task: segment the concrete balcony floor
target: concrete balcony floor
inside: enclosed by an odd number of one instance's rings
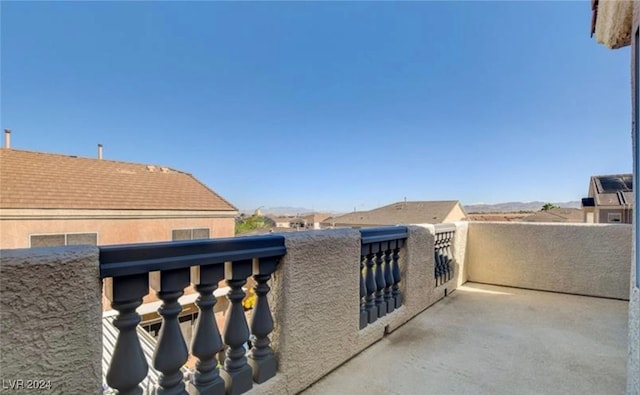
[[[527,290],[471,283],[467,283],[457,290],[349,361],[306,390],[304,394],[560,394],[624,394],[626,387],[627,335],[628,302],[623,301]]]

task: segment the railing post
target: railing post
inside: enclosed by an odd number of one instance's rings
[[[384,291],[386,286],[385,279],[383,273],[383,254],[382,243],[376,243],[375,246],[376,253],[375,268],[376,289],[375,296],[375,301],[376,307],[378,311],[378,318],[387,315],[386,303],[384,299]]]
[[[453,272],[453,258],[453,254],[451,246],[452,246],[452,242],[455,234],[452,230],[452,232],[447,232],[446,255],[447,262],[446,267],[447,277],[447,281],[451,280]]]
[[[106,280],[105,294],[114,309],[119,313],[114,321],[114,325],[119,331],[118,336],[110,365],[106,377],[107,384],[118,391],[122,395],[141,395],[144,391],[139,384],[146,378],[148,371],[148,366],[136,333],[136,327],[141,319],[140,315],[136,312],[136,308],[142,304],[142,298],[148,293],[149,285],[149,277],[146,273],[133,276],[110,278]]]
[[[443,270],[443,265],[441,249],[441,236],[440,232],[435,234],[434,249],[434,256],[435,262],[434,275],[436,283],[436,286],[440,285],[442,281]]]
[[[269,258],[265,259],[254,259],[253,264],[253,277],[256,282],[255,291],[257,298],[256,303],[251,316],[252,347],[249,353],[248,364],[253,368],[253,378],[256,383],[262,383],[275,376],[277,367],[277,362],[274,354],[270,346],[269,334],[273,331],[274,324],[268,302],[267,295],[270,290],[269,284],[267,284],[275,270],[278,262],[278,258]]]
[[[401,273],[399,265],[399,252],[404,244],[404,240],[395,240],[395,247],[393,250],[392,260],[393,270],[392,269],[393,274],[394,282],[392,290],[392,294],[394,298],[395,302],[395,308],[397,309],[402,305],[403,301],[402,295],[399,289],[399,284],[401,280]]]
[[[168,394],[186,394],[183,374],[181,369],[188,359],[188,351],[178,321],[178,316],[182,308],[177,299],[184,294],[184,289],[189,285],[190,268],[183,268],[156,272],[152,272],[150,278],[150,285],[157,293],[158,298],[164,302],[157,312],[163,317],[158,340],[153,357],[153,366],[161,373],[156,394],[161,395]]]
[[[375,299],[376,283],[374,275],[374,260],[373,262],[374,255],[371,251],[371,245],[366,245],[368,246],[363,246],[363,250],[368,250],[365,252],[367,269],[366,274],[366,307],[368,323],[372,323],[376,321],[378,317],[378,313],[377,308],[375,303]]]
[[[366,306],[366,302],[367,290],[365,282],[365,278],[366,274],[365,267],[366,258],[365,255],[361,255],[360,264],[360,319],[359,328],[362,329],[367,326],[368,319],[367,315]]]
[[[216,303],[216,298],[213,293],[218,287],[218,282],[224,279],[224,264],[215,264],[204,266],[196,266],[191,268],[191,281],[199,295],[195,303],[199,310],[198,316],[195,326],[195,334],[191,343],[191,353],[198,358],[196,365],[196,371],[193,375],[188,385],[188,392],[193,395],[223,395],[225,391],[225,384],[220,375],[218,367],[217,353],[224,347],[214,316],[214,307]]]
[[[387,312],[390,313],[395,310],[395,301],[393,300],[392,291],[393,284],[394,282],[391,261],[392,263],[392,257],[391,242],[386,242],[384,248],[384,277],[386,286],[384,290],[384,299],[386,306]]]
[[[225,262],[225,277],[230,288],[227,298],[231,301],[227,311],[223,338],[228,347],[224,364],[224,369],[221,374],[225,381],[227,394],[235,395],[243,393],[252,388],[252,369],[247,363],[244,346],[249,341],[249,329],[244,314],[242,303],[245,293],[242,288],[246,283],[246,278],[252,274],[252,260],[243,260],[232,262]]]

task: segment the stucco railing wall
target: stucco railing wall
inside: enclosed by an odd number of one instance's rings
[[[409,236],[404,248],[400,251],[401,287],[404,302],[401,307],[359,330],[360,231],[344,229],[303,232],[284,234],[287,252],[272,279],[270,301],[274,315],[275,327],[272,338],[278,361],[278,373],[272,380],[254,387],[249,393],[295,394],[305,389],[348,360],[444,297],[445,289],[450,292],[463,282],[461,266],[464,262],[464,247],[466,243],[466,223],[456,223],[456,240],[454,251],[457,262],[452,279],[441,286],[435,287],[434,268],[434,225],[409,226]]]
[[[101,393],[102,325],[102,284],[99,276],[98,249],[94,247],[63,247],[11,250],[0,250],[0,376],[4,390],[17,393],[80,394]]]
[[[434,275],[434,225],[408,226],[408,239],[400,252],[402,306],[361,329],[359,325],[361,237],[359,230],[344,229],[290,233],[285,235],[286,253],[271,280],[269,298],[275,324],[271,337],[273,348],[277,355],[278,369],[276,376],[264,383],[255,385],[248,393],[295,394],[308,387],[340,365],[429,307],[465,281],[464,269],[467,223],[457,223],[454,244],[455,263],[452,279],[437,287]],[[8,250],[1,251],[0,306],[1,317],[0,356],[1,377],[8,386],[9,380],[30,379],[51,380],[51,389],[45,388],[46,393],[99,393],[101,388],[102,328],[102,284],[100,277],[98,249],[94,247],[59,247],[55,248]]]
[[[499,285],[592,296],[622,299],[629,299],[629,291],[632,231],[632,225],[523,223],[470,222],[468,232],[467,255],[466,269],[468,281]]]

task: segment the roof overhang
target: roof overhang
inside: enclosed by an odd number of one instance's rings
[[[592,36],[595,32],[597,42],[613,49],[624,47],[631,43],[631,35],[633,16],[634,1],[628,0],[592,0],[592,10],[593,14],[592,21]]]

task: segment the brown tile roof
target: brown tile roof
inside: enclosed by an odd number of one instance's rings
[[[419,223],[441,223],[459,202],[455,201],[412,201],[408,202],[399,202],[368,211],[350,213],[340,216],[327,219],[322,223],[330,225],[335,224],[336,226],[345,225],[389,225]]]
[[[237,211],[235,207],[189,174],[169,168],[158,166],[36,152],[1,148],[0,153],[0,208],[90,209],[184,210],[223,211]]]

